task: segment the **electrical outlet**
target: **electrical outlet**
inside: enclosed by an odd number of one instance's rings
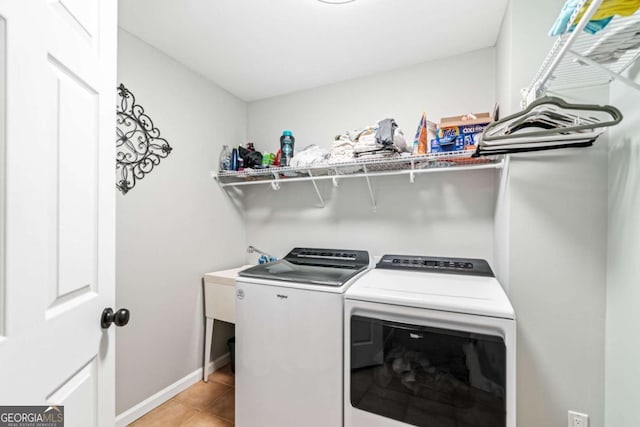
[[[586,414],[576,412],[572,411],[568,411],[568,427],[589,427],[589,416]]]

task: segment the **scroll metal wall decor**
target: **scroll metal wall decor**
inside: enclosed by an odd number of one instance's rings
[[[119,103],[117,110],[116,168],[117,178],[116,186],[124,195],[135,186],[136,182],[152,171],[155,166],[159,165],[161,159],[165,158],[171,153],[172,148],[165,139],[160,137],[160,132],[154,125],[151,119],[144,111],[143,107],[137,104],[134,95],[121,83],[118,87]]]

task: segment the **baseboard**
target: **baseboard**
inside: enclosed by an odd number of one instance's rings
[[[164,403],[176,395],[202,379],[203,373],[202,367],[184,377],[148,398],[120,414],[116,416],[115,423],[116,427],[125,427],[145,414]],[[227,353],[209,363],[208,370],[210,372],[217,370],[226,365],[230,362],[230,355]]]

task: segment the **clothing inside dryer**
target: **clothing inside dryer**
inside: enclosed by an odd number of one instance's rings
[[[506,347],[502,337],[405,324],[358,316],[351,316],[351,362],[350,392],[352,407],[417,426],[468,427],[497,427],[506,426]]]

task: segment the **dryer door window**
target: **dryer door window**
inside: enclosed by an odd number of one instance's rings
[[[506,427],[506,349],[503,337],[399,323],[359,316],[351,316],[350,400],[353,407],[416,426],[447,426]]]

